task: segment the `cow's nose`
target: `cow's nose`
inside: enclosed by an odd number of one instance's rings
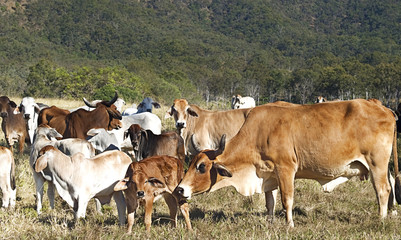
[[[24,118],[26,119],[30,119],[30,114],[24,114]]]
[[[176,125],[177,128],[184,128],[184,123],[182,122],[177,122]]]
[[[145,111],[149,112],[152,112],[152,109],[148,109]]]
[[[179,193],[182,197],[184,193],[184,189],[181,187],[177,187],[177,190],[176,188],[178,195]]]
[[[2,117],[7,117],[8,115],[8,113],[6,112],[2,112],[0,115]]]
[[[138,191],[137,194],[138,199],[139,198],[143,198],[145,194],[144,195],[144,191]]]

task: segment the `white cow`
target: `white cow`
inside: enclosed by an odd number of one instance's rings
[[[88,201],[92,198],[96,197],[102,204],[109,203],[112,196],[116,202],[118,211],[119,219],[121,225],[125,225],[125,216],[126,206],[124,197],[122,192],[114,192],[114,187],[117,182],[124,178],[128,167],[131,162],[131,158],[123,152],[117,150],[104,152],[92,158],[85,158],[83,154],[79,153],[75,154],[71,157],[67,156],[57,149],[51,146],[46,146],[40,152],[39,157],[36,162],[35,167],[35,172],[49,172],[53,175],[52,182],[56,187],[59,194],[74,210],[76,219],[85,217]]]
[[[88,137],[87,139],[98,152],[103,152],[107,150],[120,150],[119,142],[118,141],[116,136],[114,132],[108,131],[103,128],[92,128],[94,129],[90,129],[87,133]]]
[[[122,113],[123,116],[133,115],[137,113],[138,111],[137,105],[134,102],[131,107],[124,110]]]
[[[132,147],[131,142],[129,138],[125,138],[125,133],[132,124],[139,124],[142,128],[146,130],[150,130],[155,134],[161,134],[161,129],[162,127],[160,118],[156,115],[152,113],[146,112],[142,112],[144,113],[140,113],[132,115],[126,116],[122,116],[122,121],[121,119],[122,126],[120,129],[116,130],[116,129],[110,132],[114,133],[117,138],[119,145],[120,149],[132,149]]]
[[[255,107],[255,100],[251,97],[242,97],[242,96],[238,94],[232,97],[231,105],[232,109],[248,108],[252,108]]]
[[[15,206],[16,196],[15,172],[15,166],[14,159],[12,153],[8,148],[0,146],[0,187],[2,191],[3,196],[2,197],[2,207],[6,208]]]
[[[33,97],[24,97],[21,102],[20,107],[19,105],[19,110],[23,115],[23,116],[27,123],[27,128],[30,140],[30,143],[33,143],[33,139],[36,128],[38,124],[38,117],[40,110],[49,106],[41,103],[36,103]]]
[[[55,139],[63,137],[55,129],[50,127],[46,125],[41,125],[36,129],[35,134],[34,141],[31,147],[30,158],[30,165],[33,171],[33,175],[36,187],[36,191],[37,213],[40,214],[41,213],[43,194],[43,189],[45,181],[50,181],[53,177],[51,173],[47,172],[38,173],[34,171],[34,165],[38,156],[39,151],[44,147],[49,145],[54,146],[58,148],[67,154],[72,155],[78,152],[82,152],[86,156],[89,158],[95,155],[95,151],[91,144],[87,141],[82,139],[74,138],[59,140]],[[53,183],[49,182],[48,186],[47,193],[50,203],[50,207],[54,210],[54,188]],[[97,210],[100,211],[100,204],[97,204]]]

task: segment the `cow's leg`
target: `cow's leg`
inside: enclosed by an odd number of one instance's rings
[[[167,193],[163,195],[163,196],[168,206],[170,214],[170,219],[171,217],[173,227],[177,227],[177,216],[178,204],[176,200],[171,194]]]
[[[47,194],[50,204],[51,209],[54,209],[55,205],[55,195],[54,184],[52,182],[48,182],[48,185]]]
[[[87,197],[79,196],[77,202],[78,206],[77,204],[76,209],[77,209],[75,215],[76,220],[78,220],[80,218],[85,218],[86,210],[88,203],[88,199]],[[75,207],[75,202],[74,204],[74,209]]]
[[[19,154],[22,154],[23,152],[25,141],[25,136],[20,136],[19,139]]]
[[[96,207],[96,212],[97,210],[98,214],[102,214],[102,206],[99,199],[95,198],[94,199]]]
[[[125,225],[125,221],[126,205],[125,199],[122,191],[118,191],[113,194],[113,197],[116,203],[118,212],[119,222],[121,226]]]
[[[185,201],[179,203],[181,212],[183,215],[186,222],[187,228],[188,230],[192,230],[192,228],[189,215],[189,204]]]
[[[277,169],[278,181],[281,194],[282,204],[286,211],[286,217],[287,223],[289,227],[294,227],[294,225],[292,215],[293,200],[294,192],[294,186],[295,172],[294,168],[284,166]]]
[[[387,215],[389,196],[391,191],[391,187],[387,176],[387,165],[385,166],[377,165],[371,167],[371,180],[373,185],[376,192],[376,195],[379,206],[379,213],[382,218],[385,218]]]
[[[274,218],[274,214],[276,202],[278,189],[276,189],[272,191],[266,191],[265,194],[266,207],[267,211],[268,219],[269,222],[272,222]]]
[[[36,197],[37,211],[38,215],[41,214],[42,205],[43,195],[43,189],[45,180],[43,178],[40,174],[40,173],[33,172],[33,176],[35,181],[36,191]]]
[[[154,198],[152,195],[152,197],[145,199],[145,227],[147,232],[150,232],[151,223],[151,219],[153,204]]]

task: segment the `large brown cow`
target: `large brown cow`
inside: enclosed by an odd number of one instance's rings
[[[184,141],[185,149],[187,155],[195,155],[204,149],[214,149],[218,147],[222,135],[226,133],[227,140],[231,139],[238,131],[244,122],[250,109],[239,109],[224,111],[211,111],[205,110],[193,104],[189,105],[186,99],[176,99],[170,110],[166,113],[166,117],[173,116],[176,123],[176,127]]]
[[[161,195],[163,196],[170,210],[170,216],[173,221],[173,225],[177,226],[177,209],[179,204],[181,212],[184,216],[188,229],[191,229],[191,225],[189,217],[189,209],[188,204],[185,200],[178,202],[177,200],[172,194],[174,190],[184,175],[183,165],[179,159],[169,156],[153,156],[142,161],[131,163],[126,172],[125,179],[116,184],[114,188],[115,191],[119,191],[124,190],[127,202],[128,218],[128,233],[131,233],[132,226],[134,222],[134,216],[139,203],[145,205],[145,225],[148,232],[150,231],[153,202]]]
[[[42,110],[39,115],[38,124],[46,124],[56,129],[59,133],[63,135],[63,138],[77,138],[86,139],[88,131],[93,128],[102,128],[109,129],[118,128],[122,125],[119,120],[121,120],[121,114],[113,103],[118,99],[117,92],[111,101],[104,101],[93,104],[84,99],[85,104],[92,108],[96,108],[92,111],[89,111],[82,109],[72,112],[58,108],[54,106]]]
[[[151,130],[147,130],[143,129],[140,125],[136,124],[132,124],[129,128],[126,136],[130,137],[133,148],[135,155],[136,160],[139,161],[151,156],[162,155],[166,155],[178,158],[183,164],[185,161],[185,152],[183,139],[175,132],[166,132],[159,134],[154,134]]]
[[[324,103],[313,105],[301,105],[288,107],[268,105],[256,107],[250,112],[243,126],[235,137],[228,142],[222,154],[213,159],[203,152],[197,155],[193,160],[184,178],[176,189],[176,193],[183,198],[189,198],[193,195],[209,191],[213,191],[226,186],[234,186],[238,192],[244,195],[250,195],[256,192],[264,191],[267,196],[272,190],[280,188],[282,203],[286,211],[286,218],[289,226],[293,226],[292,212],[294,189],[294,179],[299,178],[315,179],[323,185],[334,183],[342,178],[348,179],[354,176],[359,176],[362,180],[370,174],[377,197],[380,215],[383,219],[387,214],[389,196],[391,189],[387,175],[389,159],[392,151],[396,157],[396,144],[395,121],[394,114],[377,100],[369,101],[359,99],[349,101]],[[266,206],[270,215],[274,206],[272,197],[266,197]]]
[[[14,143],[18,141],[19,143],[19,153],[23,153],[24,145],[25,141],[29,139],[27,129],[26,123],[23,117],[23,114],[14,112],[17,107],[16,103],[12,101],[6,96],[0,96],[0,115],[2,119],[2,129],[4,133],[6,142],[10,147],[12,152]]]

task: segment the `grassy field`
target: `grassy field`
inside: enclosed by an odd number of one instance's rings
[[[258,194],[251,197],[243,197],[232,188],[225,188],[212,193],[195,196],[190,203],[190,214],[193,228],[193,232],[186,231],[184,219],[180,215],[177,229],[169,225],[167,205],[161,200],[155,203],[151,232],[147,235],[143,222],[143,209],[139,208],[132,235],[125,235],[125,227],[118,226],[117,210],[113,200],[110,205],[103,205],[103,214],[97,214],[92,200],[89,205],[86,219],[75,223],[72,210],[60,197],[56,197],[56,207],[54,211],[50,209],[47,196],[44,197],[44,204],[43,213],[38,217],[35,208],[35,189],[31,171],[28,164],[29,158],[29,151],[27,147],[22,155],[14,154],[16,163],[17,201],[15,209],[0,210],[0,239],[401,239],[401,208],[397,205],[395,209],[400,214],[381,220],[378,215],[378,208],[372,184],[368,181],[361,181],[354,179],[340,186],[331,193],[324,193],[317,182],[308,180],[297,180],[295,189],[294,218],[295,228],[288,229],[285,222],[285,215],[279,199],[276,209],[274,222],[270,224],[266,221],[264,195]],[[72,108],[82,105],[82,102],[43,99],[37,101],[65,108]],[[170,119],[164,119],[164,113],[169,108],[165,106],[154,111],[161,118],[164,129],[172,129],[175,123]],[[5,146],[4,135],[0,134],[0,145]],[[12,99],[18,103],[21,99]]]

